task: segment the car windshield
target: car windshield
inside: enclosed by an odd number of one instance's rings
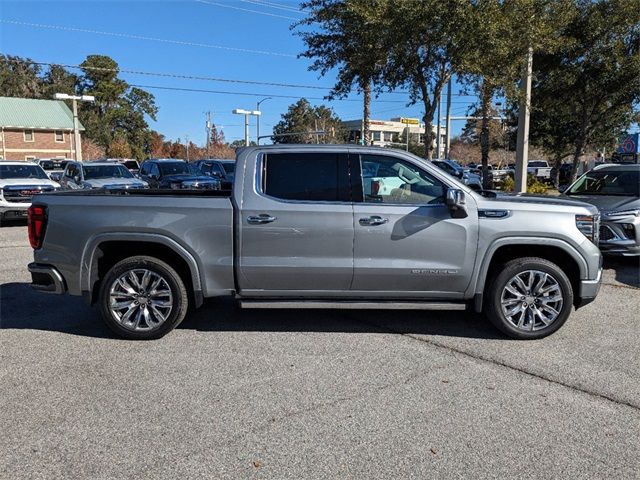
[[[236,165],[235,162],[225,162],[221,164],[226,174],[234,174],[235,172]]]
[[[83,165],[83,172],[85,180],[107,178],[133,178],[133,175],[124,166],[117,164],[119,165],[95,165],[91,166],[87,165]]]
[[[177,175],[186,174],[200,174],[195,167],[185,162],[166,162],[161,163],[157,163],[163,176]]]
[[[30,164],[28,165],[0,165],[0,179],[24,179],[28,178],[33,179],[48,179],[48,176],[40,166]]]
[[[569,195],[594,195],[631,196],[640,197],[640,170],[633,171],[627,170],[608,170],[596,170],[589,172],[580,178],[566,193]]]
[[[545,161],[531,161],[527,163],[529,167],[547,167],[547,162]]]

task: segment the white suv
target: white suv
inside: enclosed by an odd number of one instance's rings
[[[27,216],[27,209],[31,205],[32,197],[38,193],[51,192],[60,187],[60,185],[49,178],[45,172],[39,165],[29,162],[23,162],[17,161],[13,162],[3,161],[0,164],[0,226],[4,220],[26,218]]]

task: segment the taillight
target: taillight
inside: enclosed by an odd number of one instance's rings
[[[47,220],[46,207],[38,205],[31,205],[28,210],[28,233],[30,245],[33,249],[37,249],[41,248],[45,232]]]

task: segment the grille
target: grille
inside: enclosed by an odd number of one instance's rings
[[[5,201],[12,203],[30,203],[34,195],[41,193],[52,192],[55,188],[51,186],[23,185],[24,186],[15,185],[4,187],[2,190]]]
[[[600,240],[603,241],[608,241],[613,239],[616,237],[612,230],[607,226],[601,226],[600,229]]]

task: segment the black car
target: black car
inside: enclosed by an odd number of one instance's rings
[[[148,159],[141,164],[139,177],[149,184],[150,188],[169,189],[194,189],[217,190],[221,189],[221,184],[220,180],[205,175],[194,165],[180,159]]]
[[[222,190],[231,190],[235,176],[235,170],[236,164],[235,160],[210,159],[196,161],[195,164],[204,174],[221,180]]]

